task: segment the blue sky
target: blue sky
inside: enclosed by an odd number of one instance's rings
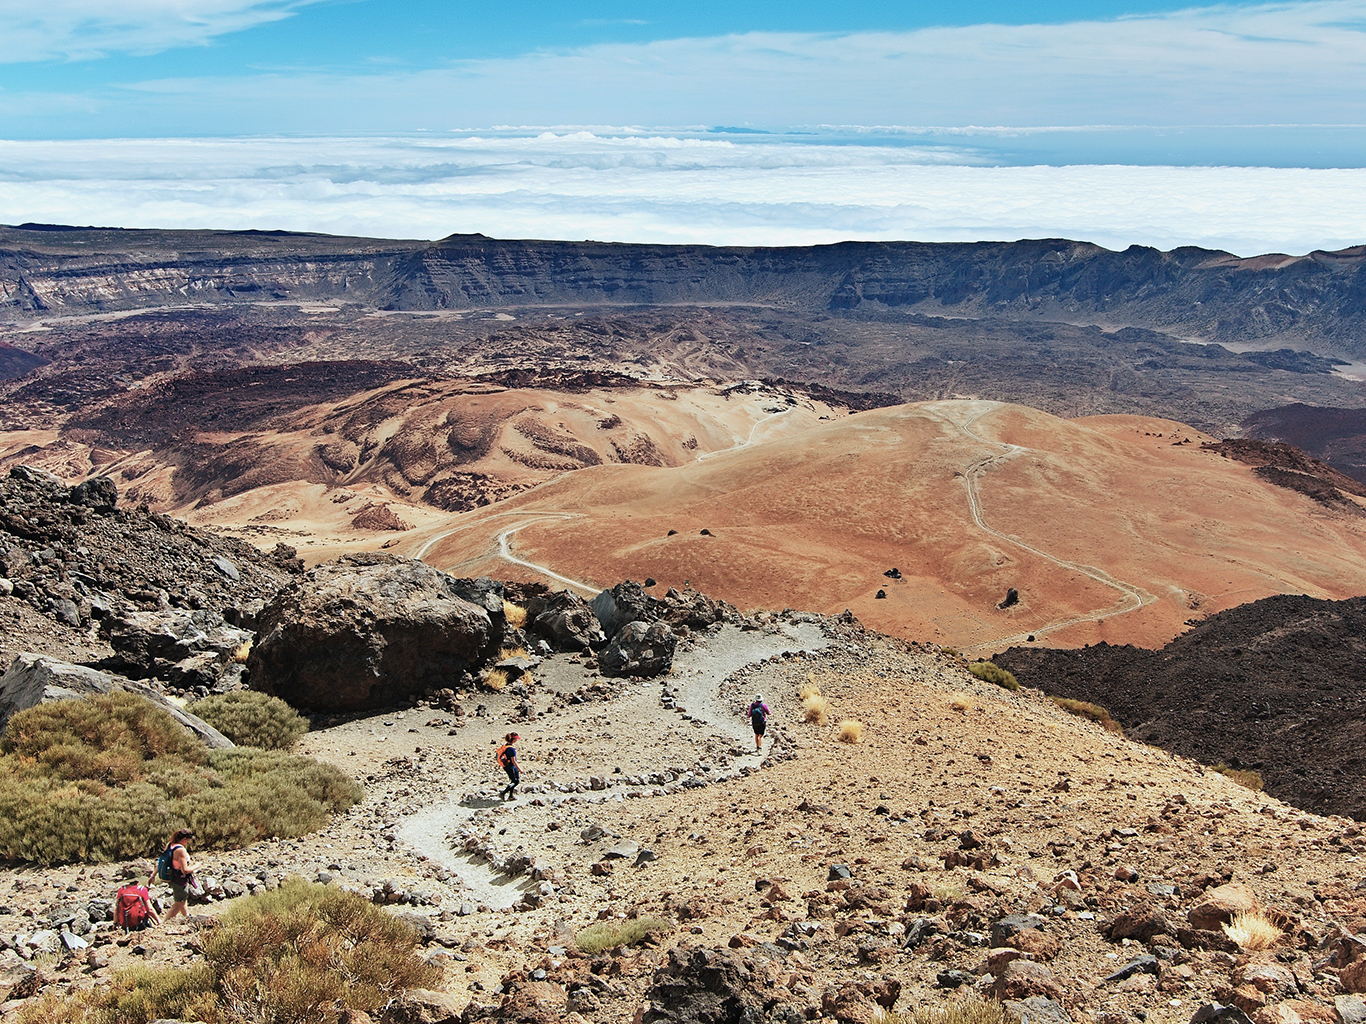
[[[1009,237],[1011,231],[1082,234],[1112,242],[1194,240],[1267,248],[1366,238],[1366,216],[1350,198],[1366,156],[1366,0],[1302,0],[1196,6],[1138,0],[876,3],[594,3],[332,0],[0,0],[0,222],[35,219],[317,228],[437,236],[473,223],[492,233],[594,232],[596,237],[807,239],[865,236]],[[1233,216],[1209,187],[1208,168],[1279,170],[1257,178],[1251,206]],[[1078,195],[1030,172],[1035,167],[1110,167],[1096,194]],[[985,168],[1018,169],[989,179],[1003,198],[982,195]],[[1137,168],[1186,169],[1163,185]],[[915,198],[922,185],[939,197],[933,207]],[[62,148],[63,140],[122,140]]]

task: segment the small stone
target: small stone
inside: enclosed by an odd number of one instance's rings
[[[852,878],[852,873],[849,867],[844,864],[834,864],[829,867],[827,877],[827,881],[847,880]]]

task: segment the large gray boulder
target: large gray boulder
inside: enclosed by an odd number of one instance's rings
[[[497,652],[505,631],[502,586],[490,580],[460,580],[418,561],[377,553],[350,555],[316,567],[276,595],[258,615],[258,636],[247,663],[252,688],[276,695],[298,708],[317,710],[358,710],[378,708],[436,689],[464,684]]]
[[[655,676],[669,671],[677,643],[677,637],[667,623],[635,621],[626,624],[600,653],[598,660],[602,674],[606,676]]]
[[[606,636],[611,639],[627,624],[638,621],[648,622],[657,617],[652,611],[650,596],[641,584],[627,580],[601,592],[591,602],[592,611],[599,621]]]
[[[144,698],[160,708],[213,749],[231,747],[235,745],[210,725],[149,687],[119,676],[37,654],[20,653],[0,680],[0,725],[5,724],[14,713],[47,702],[122,691]]]
[[[524,629],[527,634],[547,641],[558,651],[580,651],[587,650],[606,639],[592,610],[584,600],[569,592],[561,591],[532,597],[526,604],[527,618]]]
[[[101,630],[117,653],[101,665],[134,678],[159,678],[180,687],[204,686],[213,689],[228,674],[234,653],[253,638],[251,632],[228,625],[218,613],[206,609],[130,612],[108,617],[101,622]]]

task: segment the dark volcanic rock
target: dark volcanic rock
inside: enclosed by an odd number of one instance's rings
[[[202,686],[215,687],[235,652],[253,637],[251,633],[227,624],[220,614],[210,611],[175,610],[167,612],[130,612],[106,617],[101,624],[101,631],[116,652],[103,666],[133,678],[159,678],[182,687]]]
[[[356,554],[314,568],[275,597],[258,615],[260,635],[248,659],[252,687],[274,694],[298,707],[320,710],[355,710],[381,707],[420,693],[464,682],[496,651],[505,631],[501,586],[489,580],[459,580],[419,562],[381,554]]]
[[[1366,777],[1366,747],[1360,740],[1366,725],[1366,597],[1337,601],[1283,594],[1225,610],[1199,623],[1159,651],[1101,643],[1079,651],[1016,647],[994,657],[996,663],[1014,673],[1022,684],[1041,687],[1051,694],[1094,702],[1105,706],[1131,736],[1205,762],[1260,771],[1267,793],[1319,814],[1338,813],[1366,821],[1366,790],[1351,781]]]
[[[604,676],[653,676],[669,671],[678,640],[667,623],[635,621],[625,624],[599,655],[599,665]]]
[[[568,591],[563,591],[534,596],[526,603],[527,619],[524,629],[531,636],[546,640],[558,651],[583,651],[605,639],[596,617],[587,602]]]
[[[740,957],[727,950],[697,948],[684,945],[669,949],[667,962],[656,972],[652,984],[645,994],[648,1006],[641,1019],[642,1024],[761,1024],[765,1019],[762,983]]]
[[[639,583],[627,580],[599,593],[590,604],[607,637],[612,638],[628,623],[639,621],[649,622],[656,618],[652,606],[653,599]]]
[[[118,497],[111,480],[98,477],[70,488],[48,471],[18,464],[0,484],[0,575],[14,583],[14,593],[53,620],[77,628],[110,615],[177,608],[216,612],[248,606],[275,592],[296,571],[292,561],[265,554],[246,542],[214,535],[144,508],[122,509],[111,504]],[[6,637],[3,645],[12,651],[24,647],[21,638]],[[232,566],[238,578],[232,579],[216,566],[220,560]]]

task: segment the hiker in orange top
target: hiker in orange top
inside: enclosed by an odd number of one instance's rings
[[[498,748],[496,755],[498,763],[508,775],[510,781],[509,785],[500,791],[500,799],[515,799],[515,790],[520,781],[520,771],[516,758],[516,750],[514,745],[520,737],[516,732],[510,732],[504,736],[504,744]]]

